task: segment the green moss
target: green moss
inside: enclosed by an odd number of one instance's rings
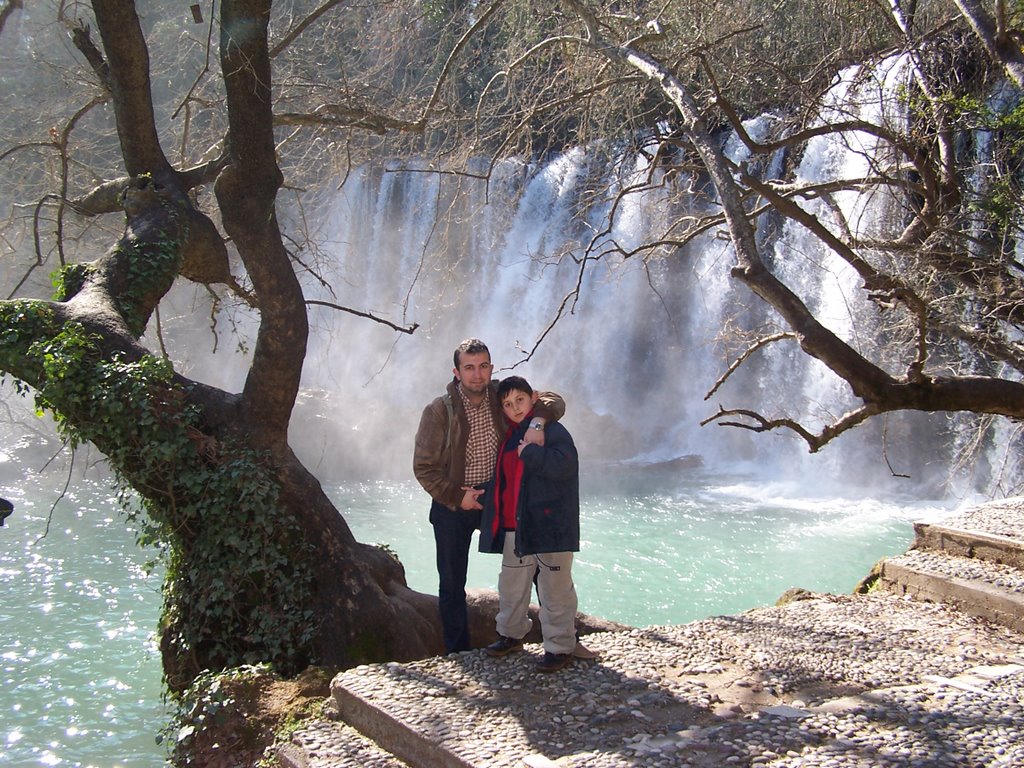
[[[65,301],[80,292],[88,276],[94,269],[93,265],[76,263],[65,265],[51,274],[51,281],[54,289],[53,301]]]
[[[308,546],[295,519],[280,505],[278,483],[268,458],[237,443],[218,441],[203,433],[201,414],[187,404],[187,394],[176,382],[170,361],[148,355],[133,361],[118,355],[105,359],[96,340],[75,322],[57,326],[42,305],[2,306],[0,356],[20,348],[34,371],[37,410],[52,412],[58,429],[72,446],[91,441],[106,454],[115,473],[120,503],[139,525],[139,543],[156,546],[166,567],[162,647],[177,663],[172,688],[180,688],[203,670],[270,661],[286,675],[313,661],[309,650],[317,624],[310,606],[313,582]]]
[[[124,192],[123,203],[131,221],[135,206],[128,197],[137,195],[143,202],[136,207],[156,217],[148,221],[143,220],[140,231],[130,227],[128,235],[119,242],[110,257],[117,264],[115,272],[121,276],[122,284],[114,296],[117,308],[133,334],[139,337],[144,332],[150,310],[171,285],[176,277],[184,260],[184,244],[188,238],[189,228],[188,217],[169,196],[158,189],[148,173],[135,177]],[[158,232],[148,231],[159,226]]]
[[[122,260],[127,286],[116,298],[117,307],[132,333],[139,337],[144,331],[148,316],[142,310],[150,305],[148,297],[163,294],[176,277],[184,258],[183,250],[180,246],[185,237],[176,233],[162,232],[159,239],[154,243],[123,242],[118,246],[114,258]]]
[[[874,564],[870,572],[853,588],[853,594],[870,594],[880,590],[882,586],[881,579],[882,569],[885,561],[883,559]]]
[[[20,299],[0,303],[0,369],[14,374],[18,379],[17,384],[18,392],[25,393],[27,386],[39,378],[38,360],[29,356],[29,349],[39,338],[51,335],[59,327],[53,310],[45,301]]]
[[[213,673],[208,671],[200,675],[178,699],[176,709],[169,722],[157,738],[157,742],[167,744],[169,756],[175,766],[199,765],[198,757],[199,747],[206,735],[224,728],[231,722],[239,720],[238,710],[239,706],[238,692],[258,688],[260,680],[271,673],[268,665],[255,665],[238,667]],[[232,735],[236,737],[240,735],[236,726]]]
[[[216,674],[203,673],[177,701],[178,705],[170,723],[162,732],[160,740],[168,744],[172,763],[177,766],[206,766],[224,756],[223,744],[232,744],[230,758],[239,765],[251,765],[267,768],[278,765],[274,751],[275,745],[289,742],[293,734],[314,719],[330,718],[330,683],[336,671],[311,666],[295,678],[281,678],[267,664],[228,669]]]

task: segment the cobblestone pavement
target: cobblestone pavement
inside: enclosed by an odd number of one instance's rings
[[[944,526],[999,535],[1024,542],[1024,498],[1014,498],[988,502],[947,515],[941,516],[936,522]]]
[[[1013,631],[937,605],[879,594],[842,596],[814,595],[787,604],[688,624],[591,635],[584,642],[601,656],[548,675],[534,669],[541,647],[527,644],[526,651],[495,660],[478,651],[413,663],[361,666],[335,678],[344,707],[367,708],[391,722],[384,734],[399,730],[414,735],[413,752],[422,765],[620,768],[624,766],[709,768],[734,765],[781,768],[1024,766],[1024,638]],[[345,731],[320,723],[295,735],[310,768],[404,765],[385,752],[349,757]]]
[[[1024,767],[1024,635],[950,608],[882,593],[866,595],[807,595],[782,605],[681,625],[592,634],[583,640],[598,656],[553,674],[540,674],[534,668],[542,648],[528,644],[523,652],[495,660],[478,651],[412,663],[363,666],[340,674],[333,685],[347,717],[364,718],[376,728],[378,741],[392,743],[413,762],[433,768],[626,768],[719,768],[738,765],[759,768],[901,768]],[[308,768],[400,768],[407,764],[337,720],[324,719],[294,734],[290,765]],[[988,503],[941,518],[940,525],[1024,540],[1024,503],[1019,499]],[[980,579],[1016,593],[1024,591],[1024,573],[999,564],[911,549],[902,559]]]

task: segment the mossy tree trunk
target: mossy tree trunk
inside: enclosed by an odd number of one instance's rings
[[[308,333],[304,298],[279,232],[274,204],[282,176],[276,162],[267,35],[270,0],[227,0],[221,4],[221,59],[228,110],[227,153],[204,168],[176,171],[160,146],[151,97],[146,42],[132,2],[96,0],[93,5],[103,51],[83,32],[76,40],[110,93],[127,177],[115,184],[127,220],[123,237],[95,262],[65,269],[54,301],[16,300],[0,302],[0,368],[31,387],[71,441],[90,441],[108,456],[120,484],[138,494],[146,511],[145,535],[166,549],[168,570],[161,641],[166,678],[172,690],[183,690],[202,670],[270,660],[283,673],[294,673],[312,662],[343,667],[362,662],[423,657],[441,649],[434,599],[408,590],[401,565],[381,549],[358,543],[316,479],[295,458],[287,443],[288,425],[299,384]],[[181,377],[139,343],[155,307],[179,275],[201,276],[204,282],[230,279],[226,247],[215,225],[190,201],[190,189],[213,180],[222,222],[250,277],[262,321],[243,392],[229,393]]]

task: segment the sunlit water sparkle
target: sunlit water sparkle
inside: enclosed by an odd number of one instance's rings
[[[135,545],[135,534],[114,511],[113,500],[104,488],[86,484],[57,504],[47,525],[47,517],[60,489],[39,488],[28,477],[16,487],[5,486],[2,493],[15,504],[15,513],[0,532],[0,620],[4,629],[0,645],[0,763],[5,766],[82,766],[137,768],[162,764],[162,753],[154,738],[166,718],[161,696],[161,669],[154,636],[160,602],[160,576],[147,574],[144,567],[149,555]]]
[[[697,474],[677,479],[678,488],[666,492],[661,478],[648,482],[606,488],[608,474],[582,478],[581,547],[573,568],[582,611],[636,626],[682,623],[714,615],[730,614],[772,603],[789,587],[849,594],[880,558],[904,551],[913,537],[912,520],[943,514],[946,505],[938,502],[900,502],[855,498],[798,496],[799,488],[746,483],[723,484]],[[405,566],[407,581],[415,589],[435,594],[437,586],[432,533],[427,519],[428,499],[417,485],[381,481],[330,487],[328,491],[361,540],[391,546]],[[496,588],[498,558],[473,551],[468,577],[470,587]]]

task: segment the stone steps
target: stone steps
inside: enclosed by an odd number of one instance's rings
[[[329,719],[321,719],[297,731],[292,735],[291,742],[275,747],[275,757],[280,768],[411,768],[407,764],[350,725],[340,721],[335,714]]]
[[[869,595],[806,595],[790,603],[680,625],[598,633],[585,639],[599,659],[578,661],[556,674],[540,674],[533,669],[542,646],[527,643],[524,652],[493,660],[479,651],[406,663],[374,664],[347,670],[333,680],[334,717],[302,726],[277,753],[278,764],[287,768],[678,768],[718,768],[731,764],[802,768],[828,768],[838,765],[877,765],[880,753],[914,756],[892,766],[1024,765],[1024,662],[1020,632],[968,616],[951,607],[877,591]],[[962,736],[981,722],[998,724],[974,741]],[[1006,759],[986,762],[996,750]]]
[[[973,558],[1006,565],[1019,569],[1024,569],[1024,541],[1008,536],[973,530],[965,530],[944,525],[919,522],[914,524],[916,548],[969,558]]]
[[[914,524],[915,540],[911,549],[901,556],[886,559],[880,564],[878,586],[890,592],[930,602],[947,604],[965,613],[1007,626],[1019,632],[1024,631],[1024,519],[1019,501],[1005,501],[986,504],[934,523],[921,521]]]
[[[880,579],[885,589],[900,595],[906,595],[914,599],[950,605],[965,613],[1005,625],[1019,632],[1024,632],[1024,593],[1019,584],[1023,574],[1019,569],[955,555],[938,554],[925,550],[912,550],[904,555],[886,560],[882,563]]]

